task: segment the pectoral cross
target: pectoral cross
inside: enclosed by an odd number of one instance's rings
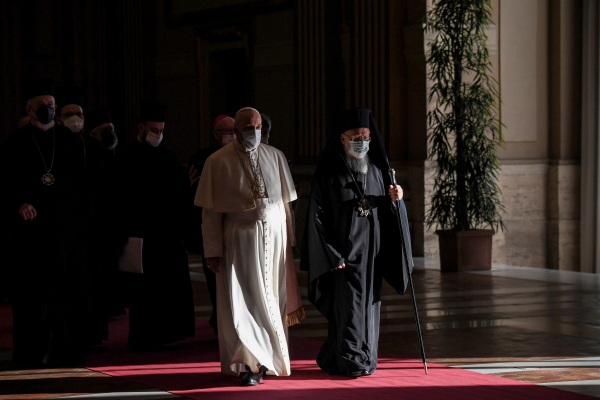
[[[372,212],[372,208],[367,199],[365,198],[361,198],[358,203],[358,208],[359,216],[362,217],[368,217]]]

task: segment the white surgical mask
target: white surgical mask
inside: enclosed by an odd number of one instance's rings
[[[158,147],[161,142],[163,138],[163,133],[157,134],[151,132],[147,132],[146,139],[145,139],[147,143],[154,147]]]
[[[242,132],[243,138],[242,145],[247,151],[251,151],[255,149],[260,145],[261,135],[261,130],[251,130]]]
[[[368,153],[369,149],[370,140],[362,141],[349,141],[348,139],[349,144],[349,148],[347,145],[346,148],[350,155],[358,159],[362,159]]]
[[[221,144],[221,146],[224,146],[234,141],[235,135],[231,134],[227,134],[229,135],[222,135]]]
[[[76,115],[73,115],[64,120],[64,126],[68,127],[71,131],[75,133],[79,133],[82,130],[84,122],[83,119]]]

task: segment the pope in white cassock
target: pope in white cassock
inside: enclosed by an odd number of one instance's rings
[[[264,374],[282,376],[291,375],[287,341],[286,314],[286,246],[290,234],[290,244],[294,242],[290,204],[297,196],[286,159],[282,152],[261,142],[261,118],[258,110],[248,107],[238,111],[235,116],[235,128],[236,140],[220,149],[207,159],[199,183],[194,205],[203,207],[202,228],[205,257],[209,268],[217,274],[218,332],[222,373],[239,376],[242,371],[248,371],[241,380],[244,386],[259,385]]]

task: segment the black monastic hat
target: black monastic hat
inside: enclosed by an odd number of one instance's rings
[[[38,96],[49,95],[54,97],[54,82],[50,79],[43,78],[45,79],[36,79],[29,82],[26,86],[25,90],[26,100],[29,100]]]
[[[101,125],[105,123],[112,123],[111,117],[107,108],[101,108],[96,110],[95,110],[90,113],[86,115],[86,125],[92,130]]]
[[[83,99],[83,93],[82,89],[74,85],[66,85],[60,87],[56,89],[55,95],[56,103],[59,109],[67,105],[74,104],[82,107]]]
[[[362,108],[354,108],[345,111],[339,116],[336,128],[328,138],[328,142],[320,158],[319,165],[322,168],[329,168],[329,164],[338,157],[335,153],[343,152],[340,137],[341,133],[357,128],[369,128],[371,140],[368,153],[369,159],[375,165],[382,171],[384,182],[388,181],[389,162],[382,138],[373,116],[371,110]]]
[[[367,128],[371,129],[370,118],[372,114],[369,109],[354,108],[344,111],[340,116],[340,120],[338,125],[342,132],[358,128]]]
[[[165,118],[166,114],[167,106],[159,102],[155,101],[144,101],[141,103],[140,120],[142,121],[165,122]]]

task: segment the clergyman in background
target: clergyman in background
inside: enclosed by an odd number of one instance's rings
[[[129,284],[123,285],[128,291],[129,318],[129,347],[136,349],[147,349],[195,336],[195,317],[192,290],[184,238],[186,234],[189,204],[189,182],[184,170],[175,155],[161,145],[165,127],[166,105],[153,101],[142,102],[137,139],[118,154],[115,201],[122,206],[118,208],[118,229],[125,247],[125,258],[134,256],[135,251],[141,252],[141,262],[137,271],[123,272],[129,279]]]
[[[64,126],[55,125],[54,116],[56,108],[53,83],[48,80],[32,81],[26,91],[27,101],[26,110],[31,119],[29,123],[9,136],[0,148],[0,167],[4,172],[3,195],[0,201],[0,230],[9,230],[8,241],[2,244],[2,280],[10,283],[9,297],[13,308],[13,359],[16,364],[23,367],[74,365],[82,362],[94,338],[94,292],[91,282],[95,277],[95,269],[89,264],[90,230],[91,210],[87,208],[89,194],[84,183],[79,153],[76,149],[77,136]]]

